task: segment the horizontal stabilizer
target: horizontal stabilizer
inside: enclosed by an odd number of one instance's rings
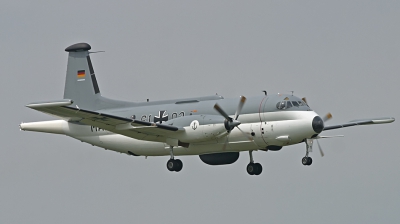
[[[52,101],[44,102],[40,102],[32,103],[25,106],[31,108],[33,108],[32,109],[48,107],[52,107],[67,106],[71,105],[73,102],[72,100],[68,99],[61,99],[63,100]]]

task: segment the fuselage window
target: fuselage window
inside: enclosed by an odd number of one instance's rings
[[[292,101],[293,106],[299,107],[299,105],[297,101]]]

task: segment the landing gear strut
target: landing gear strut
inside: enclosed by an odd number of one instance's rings
[[[306,139],[305,144],[306,142],[306,153],[305,157],[302,158],[302,164],[306,166],[306,165],[309,166],[312,164],[312,158],[308,156],[310,151],[312,151],[313,139]]]
[[[247,166],[246,171],[247,169],[248,174],[253,175],[260,175],[262,171],[262,165],[259,163],[254,163],[253,156],[252,154],[253,150],[250,150],[249,152],[250,158],[250,162]]]
[[[170,171],[174,171],[178,172],[183,168],[183,164],[181,160],[177,159],[174,159],[173,150],[173,146],[170,146],[170,153],[171,157],[168,161],[166,165],[168,170]]]

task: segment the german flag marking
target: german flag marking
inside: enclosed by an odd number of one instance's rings
[[[84,78],[85,76],[85,70],[79,70],[77,73],[77,77],[80,78]]]

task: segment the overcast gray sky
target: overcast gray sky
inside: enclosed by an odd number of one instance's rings
[[[295,95],[306,96],[311,107],[320,115],[331,111],[333,118],[328,124],[340,123],[359,118],[393,116],[399,119],[400,23],[400,1],[196,1],[4,1],[0,8],[0,59],[2,116],[0,170],[0,223],[249,223],[400,223],[400,180],[399,121],[386,125],[356,127],[325,132],[330,135],[344,134],[345,138],[320,140],[326,155],[322,159],[317,151],[312,153],[313,166],[305,167],[300,163],[306,149],[303,144],[283,148],[280,152],[254,152],[255,160],[263,165],[264,171],[260,176],[249,176],[244,169],[249,161],[248,153],[243,153],[234,165],[214,167],[206,165],[196,156],[182,157],[184,168],[180,173],[171,173],[165,167],[168,157],[136,158],[91,146],[68,137],[19,131],[18,123],[54,119],[49,116],[25,107],[29,102],[62,99],[67,59],[66,47],[77,42],[88,42],[94,51],[103,50],[107,52],[91,56],[102,94],[111,98],[135,101],[153,100],[221,94],[224,98],[261,95],[263,89],[271,93],[294,91]]]

